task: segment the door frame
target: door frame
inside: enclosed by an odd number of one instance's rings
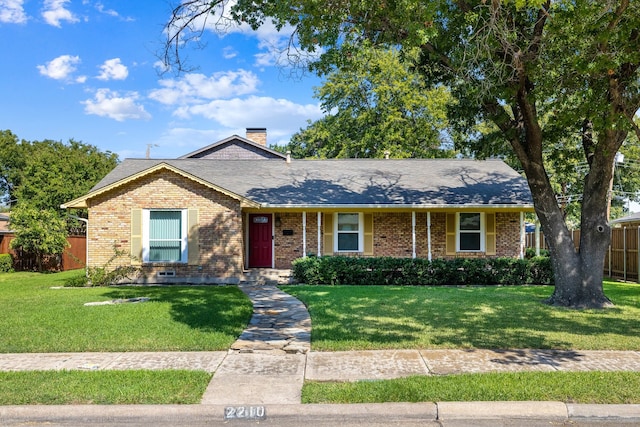
[[[251,215],[270,216],[271,232],[271,264],[270,268],[275,268],[275,233],[274,214],[272,213],[246,212],[245,216],[245,232],[247,237],[246,241],[245,254],[246,263],[245,261],[245,268],[249,269],[256,268],[268,268],[266,267],[253,267],[250,265],[251,235],[250,228],[251,223],[250,222]]]

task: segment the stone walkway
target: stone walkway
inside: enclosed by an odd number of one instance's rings
[[[230,351],[215,374],[202,399],[202,404],[300,404],[306,364],[306,355],[310,350],[311,323],[309,314],[305,306],[300,301],[271,284],[242,284],[238,286],[252,300],[254,313],[248,326],[232,346]]]
[[[253,304],[254,313],[248,327],[230,348],[245,354],[260,351],[272,351],[293,354],[306,354],[310,349],[311,323],[310,316],[304,304],[292,296],[281,291],[277,286],[268,284],[262,285],[240,284],[239,288],[249,297]]]

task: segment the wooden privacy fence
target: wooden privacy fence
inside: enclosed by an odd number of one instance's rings
[[[629,227],[613,228],[611,231],[611,242],[603,263],[604,272],[605,276],[612,278],[621,279],[627,281],[635,281],[640,283],[639,268],[640,262],[639,257],[640,227]],[[535,233],[526,233],[526,248],[535,248]],[[580,230],[574,230],[572,233],[573,241],[576,248],[578,247],[580,239]],[[542,233],[540,233],[540,249],[547,249],[548,247]]]
[[[61,256],[46,257],[43,263],[44,270],[59,270],[63,271],[75,269],[84,268],[86,263],[86,237],[83,235],[74,235],[66,237],[69,245]],[[33,255],[24,253],[10,248],[10,243],[16,235],[10,233],[1,235],[0,246],[0,253],[8,253],[12,255],[14,260],[14,269],[18,271],[30,271],[36,269],[36,260]]]

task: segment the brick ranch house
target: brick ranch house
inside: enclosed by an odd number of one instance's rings
[[[84,196],[63,205],[66,209],[85,208],[89,211],[88,239],[88,266],[103,266],[114,253],[114,246],[128,250],[135,258],[121,261],[142,266],[144,282],[179,282],[202,283],[234,282],[248,270],[265,268],[288,269],[294,259],[311,255],[334,255],[439,258],[462,257],[522,257],[524,247],[524,213],[534,211],[526,180],[500,160],[404,159],[293,160],[266,147],[266,129],[248,129],[247,137],[233,136],[177,159],[126,159]]]

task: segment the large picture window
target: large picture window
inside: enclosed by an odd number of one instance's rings
[[[362,215],[358,213],[338,213],[336,216],[336,231],[337,235],[336,244],[336,252],[362,252],[362,232],[363,228],[362,223]]]
[[[187,227],[186,210],[144,210],[143,222],[144,231],[143,260],[146,262],[186,262],[187,258]]]
[[[458,251],[484,251],[484,246],[483,231],[484,227],[483,220],[483,214],[479,213],[458,213]]]

